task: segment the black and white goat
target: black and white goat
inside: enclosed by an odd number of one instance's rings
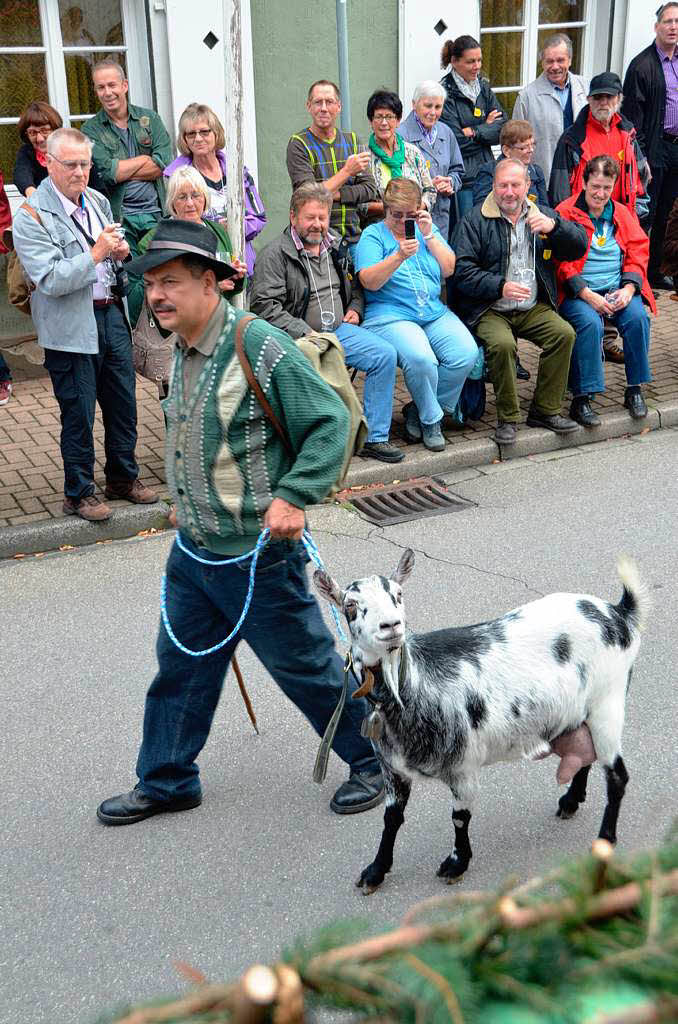
[[[626,696],[649,602],[634,564],[622,558],[617,567],[625,589],[617,605],[587,595],[556,593],[522,606],[497,619],[484,623],[418,634],[406,633],[402,586],[414,567],[414,553],[407,549],[391,577],[373,576],[355,581],[344,590],[323,570],[314,572],[315,588],[344,612],[350,631],[354,670],[362,685],[357,693],[368,696],[375,709],[366,721],[383,766],[386,791],[385,825],[377,855],[355,883],[367,894],[377,889],[392,866],[394,841],[403,821],[413,776],[440,779],[453,793],[454,850],[441,864],[437,874],[450,884],[464,875],[472,855],[468,831],[481,768],[490,763],[538,757],[550,751],[551,741],[587,725],[607,782],[607,800],[599,836],[615,843],[618,813],[629,776],[620,753]],[[570,817],[585,798],[590,765],[580,768],[559,803],[558,816]]]

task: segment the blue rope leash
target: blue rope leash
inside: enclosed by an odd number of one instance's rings
[[[271,531],[264,527],[253,550],[236,557],[217,561],[200,557],[185,547],[178,532],[174,540],[180,550],[197,562],[210,566],[220,566],[234,564],[252,559],[250,567],[248,589],[241,615],[232,631],[225,639],[209,648],[198,651],[191,650],[181,643],[172,629],[167,610],[167,575],[163,574],[161,588],[161,617],[167,634],[177,648],[185,654],[194,657],[202,657],[218,651],[231,641],[242,625],[250,608],[253,595],[257,562],[261,552],[269,541]],[[324,566],[317,546],[308,532],[304,529],[302,541],[311,559],[317,567],[324,570]],[[337,630],[343,643],[348,643],[343,629],[335,605],[330,605]]]

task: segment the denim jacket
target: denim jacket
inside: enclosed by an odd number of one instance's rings
[[[13,241],[18,258],[26,274],[35,285],[31,298],[31,313],[38,335],[39,344],[44,348],[95,355],[98,351],[98,338],[93,306],[93,285],[97,279],[96,267],[89,252],[84,252],[75,226],[66,213],[50,179],[46,178],[26,202],[38,212],[42,224],[38,224],[30,214],[19,208],[13,223]],[[109,201],[97,191],[87,188],[86,196],[100,208],[106,223],[113,220]]]

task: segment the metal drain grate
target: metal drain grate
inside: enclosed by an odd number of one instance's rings
[[[448,491],[443,481],[432,478],[420,478],[403,484],[396,484],[350,498],[350,502],[362,517],[374,525],[390,525],[427,517],[446,514],[467,508],[474,507],[474,503]]]

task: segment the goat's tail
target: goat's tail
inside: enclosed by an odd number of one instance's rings
[[[645,628],[651,605],[651,600],[646,586],[642,580],[636,564],[628,556],[621,555],[617,563],[617,570],[624,587],[621,599],[617,606],[619,611],[625,618],[629,618],[637,629],[641,630]]]

